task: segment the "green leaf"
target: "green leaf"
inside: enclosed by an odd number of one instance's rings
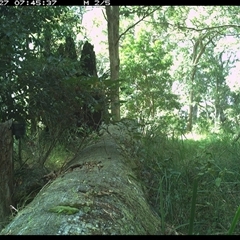
[[[217,187],[221,187],[220,186],[222,179],[218,177],[218,178],[215,179],[215,183]]]

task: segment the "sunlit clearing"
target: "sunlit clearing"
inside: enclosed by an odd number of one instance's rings
[[[240,91],[240,81],[239,83],[240,75],[240,62],[237,62],[235,68],[233,68],[230,72],[229,76],[226,78],[226,82],[229,87],[231,90],[232,91],[236,92]]]
[[[190,133],[186,133],[188,134],[184,134],[184,140],[191,140],[198,141],[206,139],[208,137],[204,134]]]

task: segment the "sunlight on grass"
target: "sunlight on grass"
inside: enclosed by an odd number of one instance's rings
[[[184,133],[184,138],[182,139],[195,140],[193,141],[205,140],[207,137],[207,135],[205,134],[189,133],[185,134]]]

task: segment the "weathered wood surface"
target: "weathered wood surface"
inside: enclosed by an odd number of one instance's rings
[[[95,143],[84,149],[66,168],[57,178],[43,188],[38,194],[33,201],[22,210],[18,212],[17,216],[1,232],[2,235],[10,234],[25,235],[78,235],[85,234],[89,235],[96,234],[161,234],[160,219],[158,215],[154,213],[145,198],[144,193],[140,184],[131,168],[131,165],[122,156],[118,148],[118,145],[113,137],[105,132],[102,137]]]

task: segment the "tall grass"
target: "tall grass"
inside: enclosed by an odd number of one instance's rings
[[[233,219],[232,223],[228,232],[228,234],[233,234],[233,233],[238,222],[240,217],[240,206],[239,206],[235,215]]]
[[[229,137],[217,135],[210,135],[195,140],[183,138],[169,139],[161,133],[158,129],[154,129],[154,131],[146,133],[141,142],[142,146],[137,154],[142,163],[142,180],[146,183],[148,196],[149,201],[162,217],[162,224],[168,223],[175,226],[176,230],[183,234],[228,234],[236,209],[239,205],[240,199],[240,163],[239,165],[240,146],[238,142],[233,144]],[[239,222],[235,222],[234,234],[240,234]],[[199,179],[196,186],[195,179]]]

